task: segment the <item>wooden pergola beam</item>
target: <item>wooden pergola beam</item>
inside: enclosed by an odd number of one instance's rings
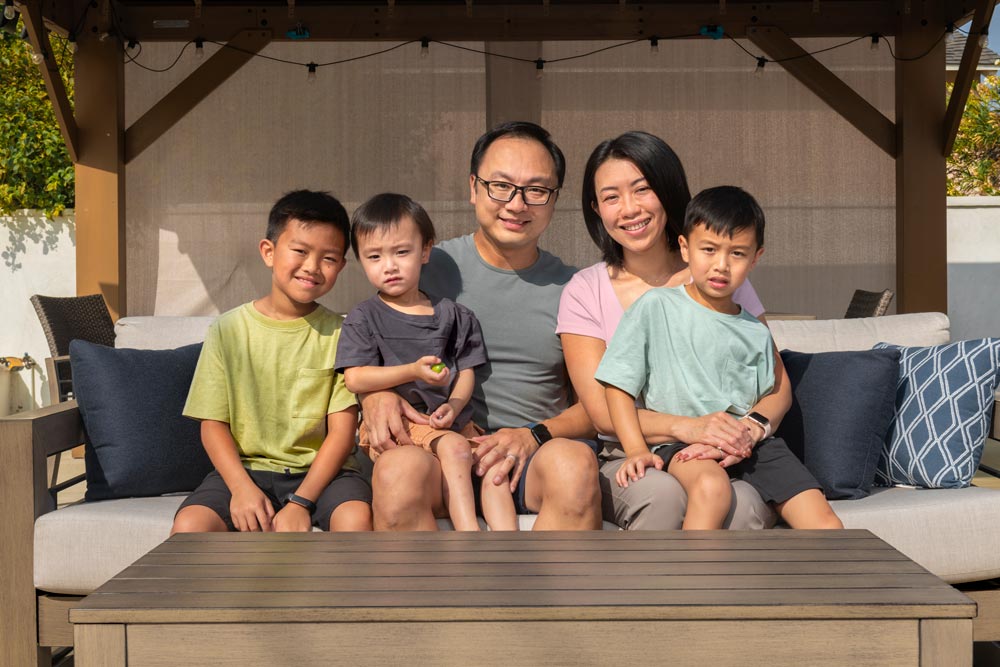
[[[276,3],[267,6],[260,3],[204,4],[198,16],[191,0],[157,4],[123,1],[115,4],[131,38],[141,41],[188,41],[198,37],[218,41],[228,39],[235,29],[270,29],[278,40],[284,40],[286,32],[300,24],[309,30],[311,40],[386,41],[419,39],[424,36],[443,41],[503,41],[620,40],[676,36],[698,37],[702,25],[722,25],[730,36],[746,37],[746,25],[776,25],[788,34],[804,37],[856,37],[861,22],[863,32],[895,33],[899,6],[883,0],[823,0],[823,14],[813,13],[813,0],[794,0],[773,3],[729,2],[723,15],[717,2],[631,2],[622,7],[616,2],[530,2],[494,2],[474,3],[470,12],[465,3],[449,2],[396,3],[390,8],[386,0],[296,4],[293,18],[288,16],[288,6]],[[937,23],[941,17],[927,15],[928,20]]]
[[[43,15],[40,0],[29,0],[20,4],[30,43],[35,52],[42,55],[44,59],[39,65],[49,98],[52,102],[53,110],[71,160],[75,163],[78,159],[78,129],[64,83],[61,76],[43,20]]]
[[[195,107],[222,83],[249,61],[271,40],[271,32],[267,30],[250,30],[237,33],[227,44],[176,86],[125,131],[125,163],[129,162],[140,154]]]
[[[996,0],[980,0],[976,8],[960,65],[946,112],[944,124],[943,153],[946,157],[952,152],[960,124],[972,86],[977,78],[977,70],[982,50],[977,37],[991,22]]]
[[[775,27],[756,27],[748,30],[748,38],[766,53],[771,60],[775,61],[890,156],[895,158],[897,153],[895,124],[838,77],[804,50],[783,32]]]

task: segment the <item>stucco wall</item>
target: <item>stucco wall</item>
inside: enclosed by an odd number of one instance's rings
[[[948,197],[948,297],[953,339],[965,339],[991,336],[1000,337],[1000,228],[1000,197]]]
[[[37,212],[24,211],[12,216],[0,216],[0,324],[0,356],[21,356],[26,352],[39,363],[34,375],[30,370],[11,374],[0,368],[0,415],[49,404],[49,390],[43,361],[51,355],[36,314],[29,300],[31,295],[72,296],[76,293],[76,254],[74,222],[71,209],[63,216],[51,220]]]

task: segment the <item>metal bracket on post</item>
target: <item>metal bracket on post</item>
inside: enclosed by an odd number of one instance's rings
[[[203,0],[194,0],[194,6],[195,4],[194,13],[195,18],[201,18],[202,14],[202,8]]]
[[[288,18],[293,19],[295,15],[296,0],[287,0],[288,6]]]

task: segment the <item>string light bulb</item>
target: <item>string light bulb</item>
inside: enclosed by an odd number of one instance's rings
[[[77,53],[79,48],[77,42],[75,33],[71,32],[67,35],[67,40],[69,48],[72,53]]]
[[[317,78],[317,69],[318,65],[314,62],[307,63],[307,83],[311,85],[316,83]]]
[[[17,12],[13,4],[13,0],[6,0],[3,12],[4,18],[8,20],[14,20],[17,14]]]
[[[880,41],[880,36],[877,34],[872,34],[871,39],[870,49],[873,53],[879,51]]]
[[[766,58],[761,56],[762,57],[757,57],[757,64],[755,69],[753,73],[755,77],[761,77],[763,73],[765,66],[767,62]]]
[[[31,58],[32,62],[36,65],[41,65],[45,59],[43,54],[36,51],[32,51]]]
[[[981,31],[978,37],[978,43],[979,47],[984,48],[987,46],[988,38],[988,29],[985,25]]]
[[[195,47],[195,58],[200,60],[204,58],[204,50],[203,46],[204,44],[204,40],[200,38],[196,38],[194,41]]]
[[[654,36],[650,38],[650,53],[655,55],[659,53],[659,48],[658,44],[659,42],[658,37]]]
[[[426,38],[421,38],[420,57],[423,58],[427,58],[429,55],[429,47],[430,39],[425,37]]]
[[[535,76],[536,80],[541,80],[543,77],[543,73],[545,61],[540,58],[535,60],[536,75]]]

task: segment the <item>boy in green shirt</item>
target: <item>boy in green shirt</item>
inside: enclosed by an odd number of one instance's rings
[[[270,294],[221,315],[208,331],[184,410],[185,416],[201,420],[202,442],[215,468],[184,502],[175,517],[172,532],[247,531],[308,531],[314,525],[326,530],[371,530],[371,490],[353,455],[358,410],[355,397],[346,388],[342,375],[333,371],[343,318],[315,302],[331,290],[344,265],[349,243],[349,219],[343,206],[327,193],[302,190],[285,194],[270,211],[266,237],[258,246],[264,263],[273,272]]]

